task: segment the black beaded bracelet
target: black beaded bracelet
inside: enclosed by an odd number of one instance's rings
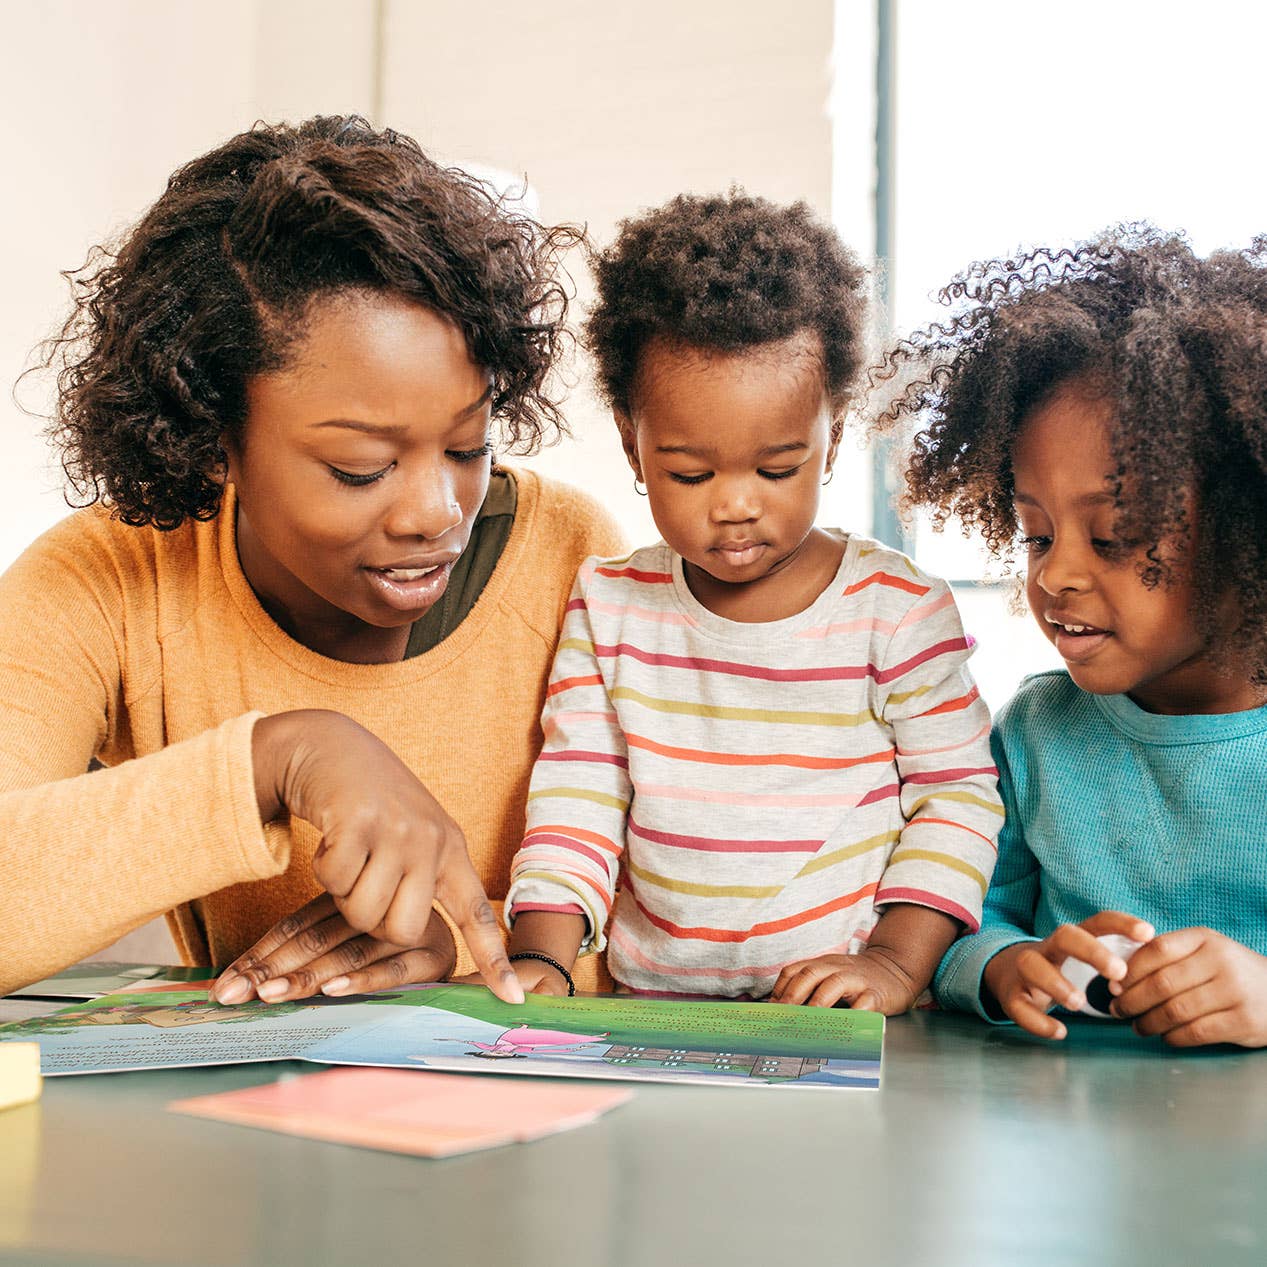
[[[509,955],[509,961],[530,960],[540,961],[553,968],[566,980],[568,988],[568,997],[573,997],[576,992],[574,982],[570,973],[559,961],[544,953],[533,951],[522,951]]]

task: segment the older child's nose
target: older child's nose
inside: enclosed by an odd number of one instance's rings
[[[1071,590],[1079,592],[1090,587],[1092,579],[1089,554],[1075,543],[1062,543],[1057,539],[1031,568],[1035,572],[1037,582],[1045,592],[1054,595]]]

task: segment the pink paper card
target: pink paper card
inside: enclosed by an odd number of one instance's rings
[[[421,1071],[339,1067],[257,1087],[175,1101],[167,1106],[172,1111],[344,1144],[432,1157],[442,1157],[515,1142],[524,1142],[586,1124],[631,1097],[632,1091],[541,1080],[501,1079]]]

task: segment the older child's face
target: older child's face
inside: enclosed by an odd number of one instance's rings
[[[667,544],[683,557],[691,589],[703,604],[735,620],[767,620],[789,615],[810,604],[833,574],[841,556],[837,541],[814,527],[821,483],[834,458],[837,441],[814,340],[799,335],[783,342],[740,354],[725,355],[651,342],[639,367],[637,397],[630,418],[619,418],[627,455],[636,475],[645,482],[654,519]]]
[[[465,547],[489,482],[489,376],[472,361],[460,330],[434,312],[396,296],[341,294],[317,300],[286,368],[256,376],[248,385],[248,413],[241,446],[230,447],[229,475],[238,495],[238,548],[243,570],[267,611],[293,638],[326,656],[349,661],[386,662],[403,656],[409,625],[443,595],[452,565]]]
[[[1116,465],[1109,444],[1110,405],[1073,384],[1033,411],[1021,429],[1013,455],[1016,511],[1028,553],[1027,598],[1033,614],[1066,663],[1070,675],[1080,688],[1096,694],[1125,693],[1147,711],[1161,713],[1222,712],[1251,708],[1257,703],[1247,682],[1214,672],[1207,658],[1208,646],[1193,621],[1193,586],[1182,543],[1161,542],[1157,556],[1172,565],[1172,577],[1151,589],[1138,576],[1147,549],[1116,540],[1112,477]]]

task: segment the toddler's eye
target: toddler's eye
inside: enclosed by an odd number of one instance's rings
[[[770,480],[780,480],[789,478],[797,473],[801,468],[802,464],[795,467],[783,470],[774,471],[759,469],[758,474],[763,478]]]
[[[473,462],[489,455],[492,451],[492,445],[487,442],[478,448],[470,450],[454,450],[448,451],[448,456],[459,462]]]
[[[671,479],[676,482],[688,485],[696,485],[702,483],[712,477],[709,473],[690,475],[673,472],[668,472]]]
[[[348,472],[333,466],[328,468],[332,476],[340,482],[346,485],[358,487],[371,484],[382,478],[386,474],[395,466],[394,462],[374,473],[362,474]]]

